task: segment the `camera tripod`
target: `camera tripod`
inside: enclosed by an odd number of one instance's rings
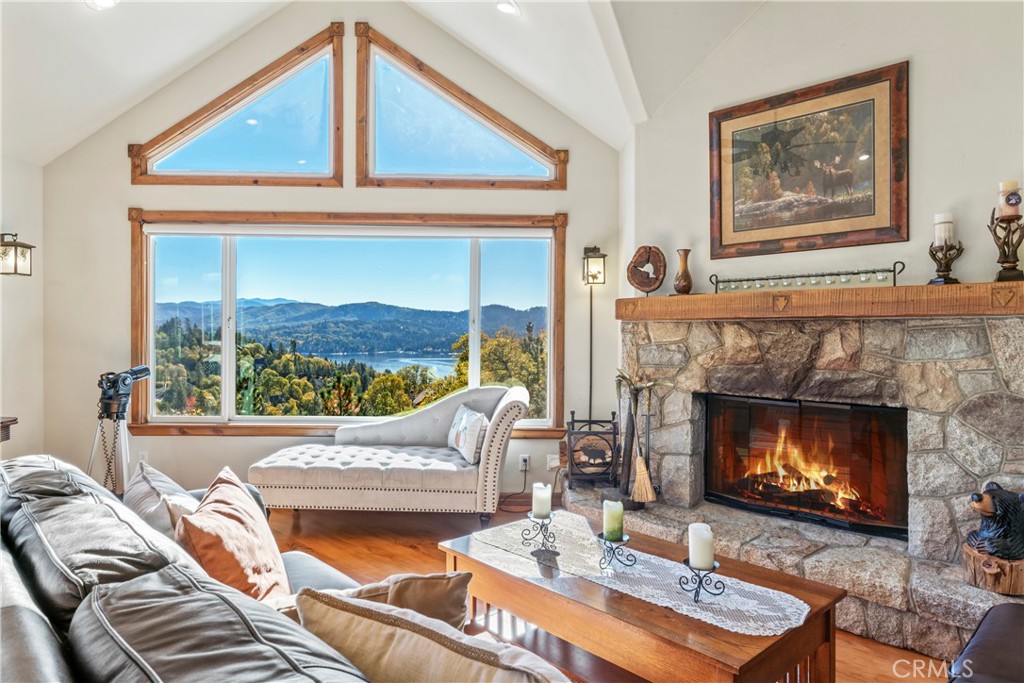
[[[130,462],[127,427],[125,419],[115,417],[110,421],[113,427],[109,444],[107,434],[106,425],[107,419],[101,415],[98,420],[88,466],[87,473],[93,477],[93,466],[99,454],[105,464],[102,485],[112,492],[119,495],[123,494]]]

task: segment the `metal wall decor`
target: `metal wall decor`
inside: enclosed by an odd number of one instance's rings
[[[708,279],[715,287],[715,293],[775,289],[789,289],[797,287],[810,289],[837,286],[877,284],[884,283],[897,286],[897,276],[905,270],[905,264],[901,261],[895,261],[891,267],[844,271],[833,271],[802,274],[774,275],[737,278],[720,278],[714,273]]]

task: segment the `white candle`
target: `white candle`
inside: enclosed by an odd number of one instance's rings
[[[623,503],[618,501],[606,501],[603,502],[603,536],[606,541],[621,541],[623,534]]]
[[[546,518],[550,516],[552,491],[550,485],[539,483],[533,484],[532,511],[533,516],[537,518]]]
[[[953,218],[952,214],[946,213],[942,213],[934,215],[934,227],[935,231],[934,244],[937,248],[948,244],[953,244]]]
[[[705,523],[691,523],[688,528],[689,556],[689,564],[693,569],[710,570],[714,567],[713,534],[709,525]]]

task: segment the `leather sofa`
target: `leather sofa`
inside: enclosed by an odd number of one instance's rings
[[[4,635],[0,656],[0,680],[13,682],[91,680],[225,680],[238,681],[291,680],[362,681],[367,679],[346,659],[279,612],[209,578],[180,547],[152,528],[81,470],[48,456],[27,456],[0,463],[0,631]],[[293,551],[282,554],[292,588],[344,589],[358,586],[357,582],[308,554]]]
[[[347,425],[337,428],[334,445],[310,444],[283,449],[250,466],[247,479],[260,490],[269,508],[479,513],[485,525],[498,505],[501,470],[515,423],[526,415],[530,396],[524,387],[483,387],[459,391],[409,415],[362,425]],[[448,431],[461,404],[489,417],[478,464],[468,463],[457,450],[448,447]]]
[[[992,607],[983,618],[958,658],[953,663],[950,670],[950,683],[1018,683],[1024,679],[1024,603],[1004,603]]]

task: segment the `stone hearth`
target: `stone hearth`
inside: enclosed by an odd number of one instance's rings
[[[716,552],[841,587],[850,592],[837,614],[840,628],[944,659],[954,656],[989,606],[1010,599],[964,584],[959,564],[960,546],[967,531],[977,526],[977,515],[966,505],[969,495],[990,480],[1020,491],[1024,480],[1024,316],[980,318],[950,317],[915,319],[872,318],[669,322],[623,322],[623,370],[643,380],[662,380],[654,400],[651,437],[652,475],[663,491],[659,503],[626,518],[633,530],[683,542],[687,523],[708,520],[716,532]],[[703,502],[704,407],[696,392],[904,407],[908,409],[909,542],[901,542],[768,517]],[[580,489],[566,492],[566,507],[591,516],[598,511],[593,492]]]

